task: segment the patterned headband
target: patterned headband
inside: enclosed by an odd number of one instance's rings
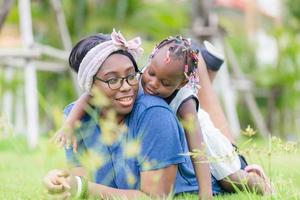
[[[103,42],[90,49],[83,59],[79,67],[78,74],[78,82],[80,87],[86,92],[90,92],[93,82],[93,78],[100,68],[105,60],[107,59],[110,54],[116,51],[121,50],[127,51],[135,58],[144,51],[143,50],[140,46],[141,46],[141,41],[140,37],[133,38],[132,40],[127,41],[120,32],[116,32],[113,28],[113,32],[111,34],[111,40]]]

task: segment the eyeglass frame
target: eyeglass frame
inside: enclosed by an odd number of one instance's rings
[[[136,78],[138,74],[139,75],[141,76],[143,73],[139,71],[132,73],[125,77],[118,77],[114,79],[116,79],[120,80],[120,84],[121,83],[119,87],[117,88],[113,88],[115,89],[111,88],[111,87],[109,83],[110,80],[114,78],[112,78],[108,79],[109,80],[104,80],[96,76],[94,76],[94,80],[98,80],[107,84],[109,88],[113,90],[117,90],[121,88],[123,86],[124,82],[125,79],[127,83],[127,84],[131,86],[137,85],[138,83],[138,80],[137,82],[137,84],[130,84],[128,80],[128,78],[134,74],[135,74],[135,76]],[[136,79],[139,80],[140,77],[139,77]]]

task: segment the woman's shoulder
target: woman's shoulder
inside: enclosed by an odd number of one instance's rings
[[[135,104],[135,106],[147,108],[154,107],[164,107],[168,109],[169,109],[169,107],[167,103],[161,98],[156,96],[144,94],[140,94],[137,98]]]
[[[154,112],[154,115],[161,115],[171,117],[172,115],[176,116],[173,113],[173,112],[167,103],[161,98],[154,96],[143,94],[141,95],[139,95],[136,100],[132,111],[130,115],[129,114],[130,118],[138,120],[142,116],[152,116]]]

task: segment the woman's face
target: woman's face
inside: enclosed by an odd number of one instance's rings
[[[107,83],[95,79],[93,86],[99,89],[106,95],[119,116],[122,116],[130,113],[133,107],[136,97],[138,89],[138,84],[132,86],[128,84],[126,80],[123,79],[122,86],[118,89],[113,90],[109,87]],[[97,73],[96,77],[101,79],[105,81],[109,80],[113,78],[123,78],[135,73],[135,69],[133,64],[131,60],[127,56],[120,54],[113,54],[106,59]]]

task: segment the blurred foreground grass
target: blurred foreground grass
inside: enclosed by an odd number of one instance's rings
[[[59,168],[65,168],[66,166],[63,150],[49,143],[48,139],[42,138],[38,147],[34,150],[29,150],[26,146],[26,140],[23,138],[9,137],[11,138],[0,139],[0,199],[10,200],[19,199],[46,199],[46,194],[43,188],[42,181],[43,177],[50,169]],[[299,151],[285,151],[284,146],[274,148],[269,156],[268,152],[269,146],[268,142],[259,140],[257,141],[252,141],[248,143],[240,142],[240,147],[248,154],[247,158],[250,163],[257,163],[263,165],[276,188],[276,195],[273,197],[262,197],[244,192],[216,197],[217,200],[222,199],[228,200],[235,199],[300,199],[300,156]],[[176,199],[189,199],[187,200],[198,199],[195,195],[178,196]]]

